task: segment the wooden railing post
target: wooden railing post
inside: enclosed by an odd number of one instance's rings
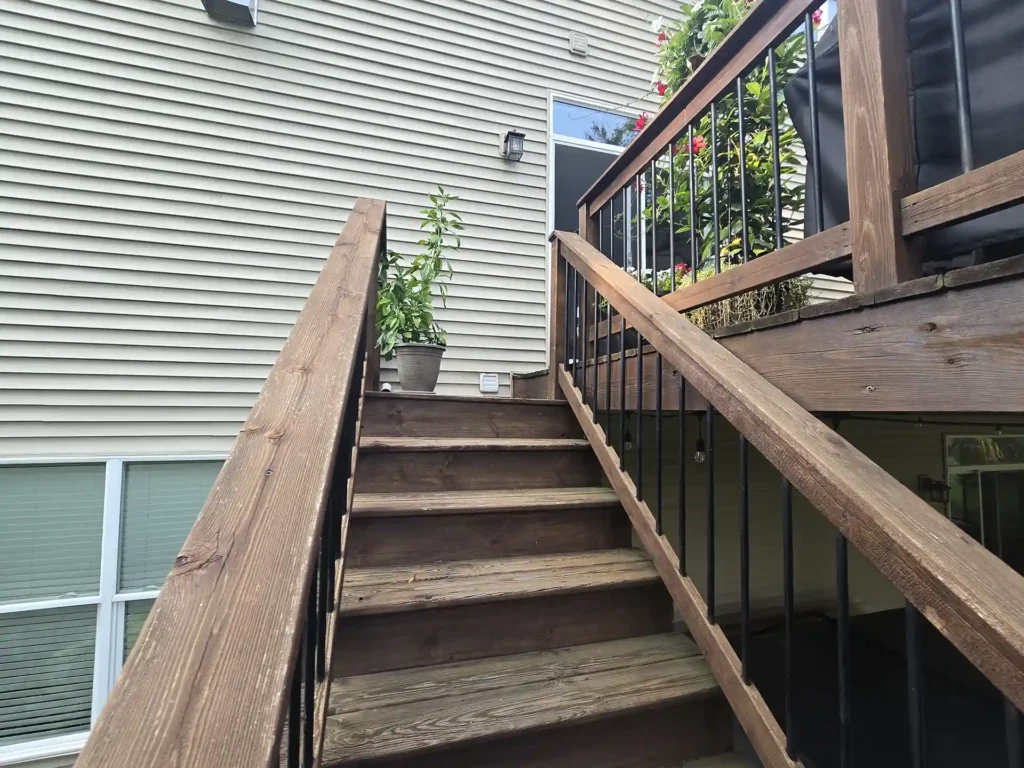
[[[901,199],[915,191],[914,149],[910,110],[904,0],[843,0],[838,7],[840,52],[848,186],[852,234],[853,273],[856,292],[872,292],[921,275],[920,257],[903,239],[901,217]]]
[[[566,264],[560,255],[560,248],[558,240],[553,240],[551,244],[549,315],[548,327],[550,332],[548,370],[548,378],[545,390],[545,399],[564,399],[557,377],[557,365],[566,359],[565,350],[565,312],[566,290]]]

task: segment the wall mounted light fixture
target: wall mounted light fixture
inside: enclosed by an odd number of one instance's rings
[[[203,0],[204,7],[209,15],[219,20],[234,24],[249,26],[255,26],[257,22],[257,8],[258,0]]]
[[[517,162],[521,160],[524,154],[525,134],[517,130],[513,129],[506,132],[502,141],[501,156],[511,162]]]

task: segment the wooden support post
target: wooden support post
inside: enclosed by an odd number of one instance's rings
[[[548,328],[550,333],[549,346],[548,374],[545,389],[545,399],[565,399],[558,382],[557,375],[557,366],[566,359],[565,348],[565,312],[566,290],[566,263],[560,256],[560,248],[559,241],[555,240],[551,244],[549,314]]]
[[[904,2],[900,0],[843,0],[838,7],[843,104],[855,290],[859,293],[879,290],[921,275],[920,257],[906,243],[902,235],[901,200],[916,190],[913,162],[914,150],[910,110]]]

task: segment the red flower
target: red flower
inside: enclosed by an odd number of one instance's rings
[[[649,117],[647,113],[643,112],[637,120],[635,125],[637,130],[643,130],[646,124]]]
[[[817,9],[812,15],[812,20],[814,25],[817,26],[821,24],[823,13],[822,9]]]
[[[702,135],[697,135],[693,140],[692,149],[694,153],[698,153],[706,147],[706,141]]]
[[[658,36],[657,41],[659,45],[664,42],[669,38],[665,31],[661,31]]]
[[[675,265],[675,271],[677,274],[687,274],[690,270],[690,266],[683,262],[681,262]]]
[[[657,90],[660,96],[664,96],[667,90],[667,86],[663,82],[659,80],[656,85]]]

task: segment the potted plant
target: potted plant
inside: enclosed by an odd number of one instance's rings
[[[432,392],[436,386],[442,356],[446,347],[446,333],[434,319],[433,292],[435,286],[442,305],[446,305],[447,291],[446,283],[453,273],[445,251],[461,248],[461,239],[458,233],[463,227],[460,215],[447,209],[448,203],[460,199],[438,186],[438,193],[429,195],[431,207],[422,210],[423,218],[419,228],[428,232],[418,243],[424,250],[410,260],[389,249],[381,258],[378,277],[379,283],[376,316],[379,335],[377,343],[383,358],[387,360],[397,357],[399,380],[403,391]]]

